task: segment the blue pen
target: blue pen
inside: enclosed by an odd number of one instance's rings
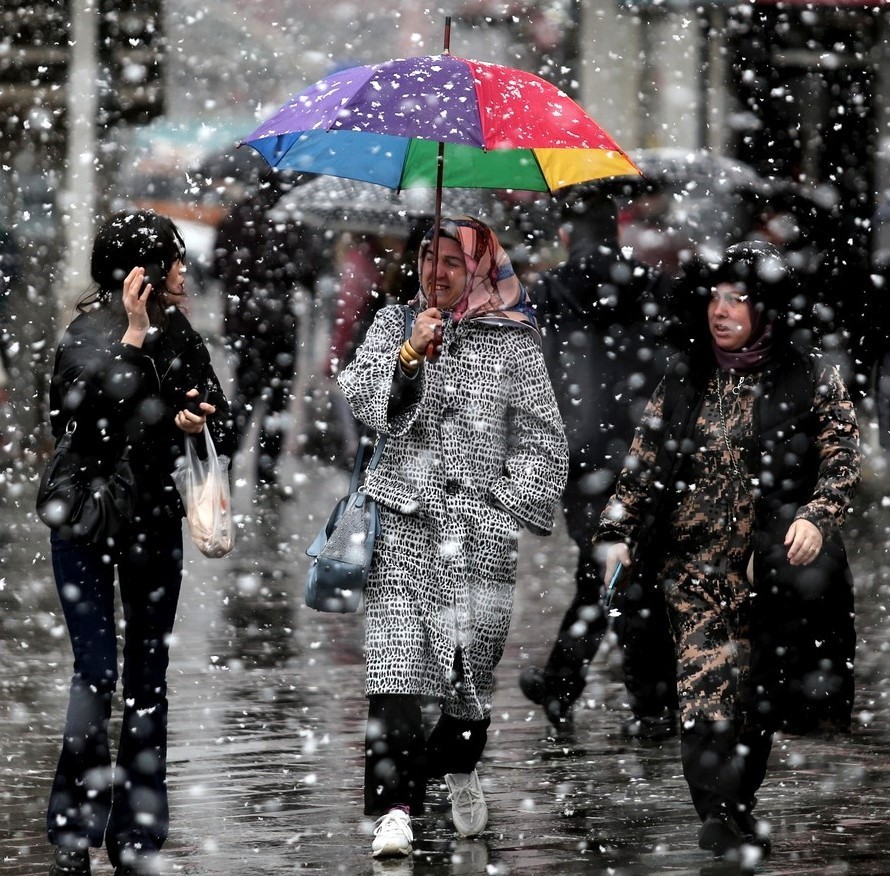
[[[611,609],[613,597],[617,587],[617,584],[621,577],[624,570],[623,564],[619,562],[611,578],[607,587],[604,603],[605,608],[607,612]]]

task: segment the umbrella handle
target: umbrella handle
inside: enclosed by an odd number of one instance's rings
[[[443,334],[442,326],[440,326],[435,329],[434,337],[427,347],[425,357],[428,362],[434,362],[438,360],[441,349]]]

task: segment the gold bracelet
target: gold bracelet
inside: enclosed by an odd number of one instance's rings
[[[399,354],[399,359],[402,365],[408,369],[413,371],[419,366],[420,362],[423,357],[419,356],[406,340],[400,349]]]
[[[416,371],[420,364],[418,360],[407,357],[404,351],[400,351],[399,357],[399,361],[404,370],[412,372]]]

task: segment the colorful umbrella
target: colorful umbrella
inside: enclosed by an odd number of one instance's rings
[[[447,53],[389,61],[375,65],[355,67],[330,75],[301,92],[242,142],[256,149],[274,167],[362,180],[395,189],[436,185],[442,143],[442,184],[446,187],[510,189],[551,192],[570,185],[604,177],[640,173],[632,162],[607,133],[564,92],[537,76],[517,69],[465,59]]]
[[[581,182],[619,175],[639,174],[639,170],[608,134],[566,94],[538,76],[513,68],[460,58],[449,53],[450,17],[446,17],[444,53],[350,68],[320,80],[297,95],[241,143],[254,147],[273,167],[361,180],[399,190],[419,186],[435,186],[433,260],[436,264],[443,187],[511,189],[551,192]],[[428,304],[436,306],[433,294]]]

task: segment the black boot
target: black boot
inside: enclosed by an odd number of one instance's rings
[[[690,727],[683,727],[681,734],[681,757],[684,773],[694,805],[703,823],[698,838],[700,848],[712,851],[718,858],[732,850],[740,848],[744,841],[735,817],[740,810],[740,793],[741,771],[737,750],[738,736],[733,722],[717,722],[697,721]]]
[[[730,851],[739,849],[744,843],[740,828],[729,812],[724,810],[710,815],[704,820],[698,834],[698,844],[701,849],[713,852],[716,857],[722,857]]]
[[[542,707],[547,718],[559,735],[570,734],[573,728],[571,704],[564,702],[550,690],[544,670],[533,666],[522,671],[519,678],[519,685],[524,695],[532,702]]]
[[[651,741],[660,741],[677,735],[677,713],[665,707],[660,713],[649,715],[634,713],[634,717],[625,722],[622,726],[622,732],[627,738]]]
[[[771,853],[771,843],[766,826],[754,816],[751,810],[755,801],[751,800],[750,807],[744,804],[735,815],[735,820],[744,844],[754,846],[760,849],[764,858]]]
[[[759,847],[765,857],[771,853],[771,844],[766,826],[752,814],[756,803],[756,794],[764,780],[772,744],[772,734],[764,731],[750,730],[742,733],[739,740],[739,747],[742,752],[740,780],[740,805],[735,817],[745,843]]]
[[[90,864],[89,850],[66,847],[56,847],[53,862],[49,872],[49,876],[90,876],[91,871]]]

